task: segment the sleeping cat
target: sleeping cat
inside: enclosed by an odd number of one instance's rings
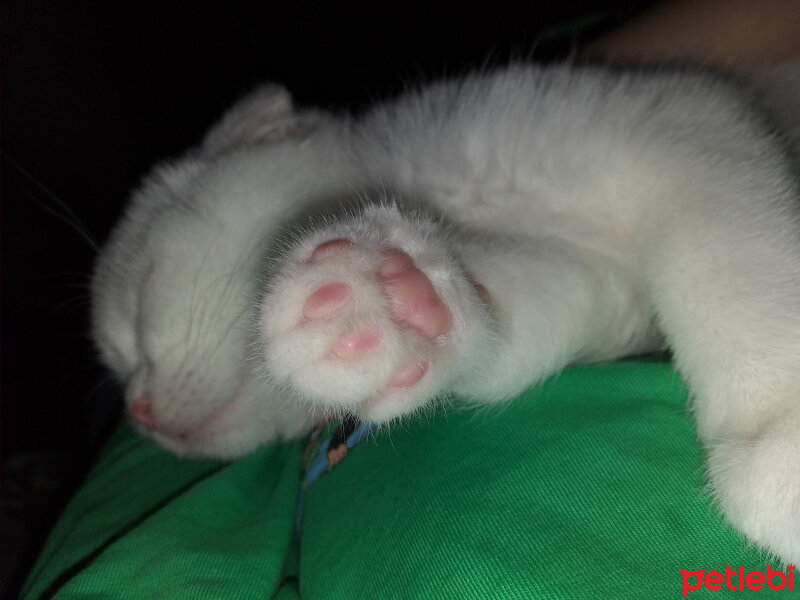
[[[232,108],[197,147],[182,158],[156,167],[140,188],[101,256],[93,280],[94,336],[104,361],[126,385],[126,406],[140,430],[179,454],[235,458],[275,440],[297,437],[327,413],[350,413],[381,424],[422,410],[449,393],[474,403],[500,402],[570,364],[607,360],[669,346],[694,395],[694,415],[707,452],[711,482],[726,517],[752,540],[788,561],[800,561],[800,186],[782,144],[739,90],[724,81],[691,72],[519,66],[432,85],[379,106],[357,119],[294,109],[288,93],[278,86],[261,87]]]

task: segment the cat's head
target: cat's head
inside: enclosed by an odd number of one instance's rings
[[[254,323],[258,289],[268,245],[308,185],[309,173],[324,179],[324,170],[334,171],[322,132],[329,126],[325,116],[294,112],[288,94],[281,88],[266,85],[241,101],[209,132],[201,146],[179,160],[157,166],[134,194],[129,207],[98,259],[92,283],[93,336],[102,359],[124,385],[126,407],[137,427],[167,448],[181,454],[236,458],[267,441],[297,433],[303,426],[307,409],[290,405],[277,407],[264,381]]]

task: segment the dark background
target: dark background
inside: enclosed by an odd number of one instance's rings
[[[532,56],[543,60],[566,55],[579,44],[625,20],[651,2],[640,0],[462,4],[455,2],[438,4],[281,2],[198,0],[190,4],[143,2],[55,2],[51,0],[18,0],[2,2],[1,170],[2,362],[2,507],[0,529],[3,598],[12,595],[40,547],[44,535],[82,475],[120,404],[114,386],[96,361],[88,336],[88,283],[95,252],[92,240],[101,245],[119,214],[130,190],[153,161],[176,155],[199,140],[203,132],[237,96],[262,81],[281,81],[293,92],[297,103],[352,110],[401,90],[408,83]]]

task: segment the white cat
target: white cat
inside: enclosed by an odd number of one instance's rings
[[[324,413],[343,410],[380,423],[414,412],[450,391],[472,402],[500,402],[571,363],[607,360],[669,346],[694,395],[694,414],[707,450],[711,480],[725,515],[749,538],[788,561],[800,560],[800,185],[781,143],[735,87],[714,78],[679,71],[634,72],[591,68],[522,66],[434,85],[379,106],[358,120],[294,110],[287,92],[273,85],[261,88],[235,106],[195,149],[183,158],[157,167],[137,193],[99,260],[93,283],[94,335],[105,363],[127,384],[126,405],[141,429],[167,448],[182,454],[235,458],[273,440],[300,436]]]

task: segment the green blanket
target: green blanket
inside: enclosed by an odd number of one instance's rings
[[[687,389],[667,362],[629,361],[612,364],[573,368],[502,406],[472,409],[444,409],[369,437],[306,490],[301,534],[297,536],[294,519],[301,482],[303,442],[275,446],[232,464],[176,459],[124,427],[117,431],[60,519],[27,582],[23,597],[249,599],[300,597],[314,599],[397,598],[673,598],[712,598],[733,594],[800,597],[800,591],[728,592],[699,588],[696,578],[684,579],[683,571],[767,570],[768,561],[724,523],[704,490],[703,456],[687,406]]]

